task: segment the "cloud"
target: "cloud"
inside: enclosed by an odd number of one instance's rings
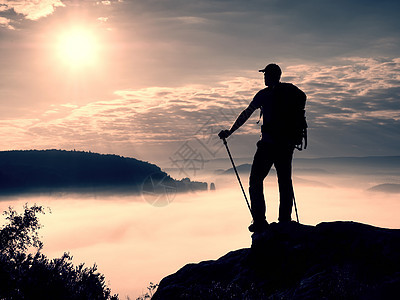
[[[354,121],[367,120],[371,120],[371,115],[375,118],[379,116],[384,119],[388,117],[388,111],[390,111],[390,116],[394,116],[400,112],[400,107],[397,100],[400,95],[400,77],[399,73],[400,59],[347,58],[340,65],[332,66],[303,66],[303,71],[306,76],[297,78],[301,83],[309,92],[309,96],[318,108],[315,112],[311,109],[311,114],[318,113],[315,117],[319,120],[337,118],[341,118],[350,116]],[[299,67],[288,67],[290,73],[292,69],[296,72],[300,71]]]
[[[10,24],[11,22],[11,20],[3,17],[0,17],[0,27],[2,27],[12,30],[16,29]]]
[[[120,3],[124,1],[122,0],[104,0],[102,1],[95,1],[97,5],[102,5],[109,6],[115,3]]]
[[[219,149],[220,143],[216,135],[221,129],[230,127],[239,113],[247,106],[256,92],[263,87],[263,82],[258,73],[256,77],[240,77],[217,83],[213,86],[189,85],[178,87],[158,87],[115,91],[115,99],[95,102],[80,106],[72,105],[53,105],[35,121],[30,121],[23,127],[19,124],[25,124],[23,120],[16,120],[13,128],[13,121],[7,121],[6,131],[19,134],[14,138],[9,136],[7,145],[21,145],[26,140],[26,148],[38,147],[78,149],[106,152],[112,147],[114,153],[120,153],[139,146],[145,155],[163,155],[165,159],[174,155],[179,147],[189,140],[192,148],[202,151],[204,160],[213,158],[211,154]],[[350,57],[335,65],[305,64],[283,67],[283,81],[293,82],[308,94],[307,115],[309,126],[309,146],[314,156],[364,155],[393,155],[398,150],[400,137],[397,129],[400,124],[400,72],[400,58],[392,59],[378,59]],[[249,153],[259,135],[258,112],[256,112],[248,122],[234,134],[243,156]]]
[[[175,86],[220,81],[223,74],[227,78],[241,76],[245,70],[259,68],[271,61],[284,62],[291,65],[302,63],[331,64],[349,56],[362,57],[397,57],[400,51],[399,24],[396,13],[400,7],[399,1],[386,1],[382,3],[367,1],[301,1],[219,1],[215,0],[193,1],[167,0],[163,1],[127,1],[113,5],[104,5],[100,3],[94,8],[94,2],[90,0],[90,13],[96,12],[96,17],[109,17],[106,26],[113,29],[114,39],[109,45],[117,46],[120,51],[113,63],[125,72],[124,76],[119,76],[115,80],[130,76],[139,86]],[[128,86],[125,82],[117,86]]]
[[[106,23],[108,21],[108,17],[100,17],[96,19],[98,20],[98,21],[102,23]]]
[[[207,19],[199,17],[191,16],[183,16],[181,17],[177,17],[176,20],[186,24],[203,24],[207,23]]]
[[[330,2],[313,0],[301,1],[247,1],[222,1],[208,0],[195,3],[172,0],[154,2],[126,2],[121,8],[128,12],[137,13],[136,17],[145,27],[143,31],[158,39],[184,43],[190,51],[189,45],[203,46],[207,48],[211,61],[215,55],[223,62],[228,61],[230,56],[241,57],[236,63],[258,61],[267,57],[281,57],[313,60],[331,57],[367,54],[371,56],[381,55],[396,56],[400,47],[398,34],[400,26],[396,12],[400,9],[400,3],[396,1],[386,1],[382,4],[375,1],[338,1]]]
[[[132,297],[139,294],[149,281],[157,281],[189,262],[194,262],[206,259],[216,259],[231,249],[237,249],[249,246],[250,240],[247,228],[251,219],[234,176],[222,180],[217,178],[217,190],[212,193],[196,193],[177,195],[172,204],[162,208],[150,206],[141,199],[117,196],[108,198],[100,195],[95,198],[66,195],[59,197],[34,196],[11,201],[3,200],[0,204],[4,211],[9,205],[18,208],[27,202],[51,207],[52,213],[39,217],[44,226],[40,233],[43,237],[44,246],[43,253],[50,257],[59,257],[65,251],[70,251],[76,264],[83,262],[90,266],[95,262],[110,281],[113,292],[122,295],[128,294]],[[304,224],[317,224],[322,221],[351,220],[388,228],[399,228],[400,222],[396,212],[400,210],[400,204],[396,195],[373,195],[362,192],[381,180],[387,179],[386,175],[371,174],[366,178],[364,174],[346,181],[343,177],[326,175],[317,178],[331,184],[332,188],[305,185],[295,180],[296,188],[296,201],[298,201],[300,218]],[[276,179],[268,176],[266,181],[267,197],[267,218],[269,222],[275,222],[277,217],[279,197]],[[247,180],[243,180],[244,187],[247,191]],[[313,175],[308,175],[306,179],[314,179]],[[215,174],[209,180],[216,180]],[[203,245],[214,245],[207,248]]]
[[[17,14],[22,14],[26,19],[33,20],[37,20],[43,17],[45,17],[53,13],[56,7],[61,7],[65,6],[61,0],[0,0],[0,11],[4,11],[11,10],[15,11]]]
[[[100,4],[107,5],[111,5],[111,1],[100,1],[99,5]]]

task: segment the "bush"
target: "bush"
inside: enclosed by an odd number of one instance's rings
[[[151,299],[156,291],[159,285],[160,284],[155,284],[152,282],[151,281],[148,287],[147,286],[148,292],[136,298],[136,300],[142,300]]]
[[[38,230],[42,227],[36,214],[45,212],[43,207],[35,204],[31,208],[24,204],[24,214],[19,214],[11,208],[4,212],[7,224],[0,229],[0,299],[82,299],[108,299],[117,300],[119,295],[111,295],[111,290],[105,285],[105,276],[97,271],[97,266],[87,267],[82,264],[75,267],[72,263],[72,256],[68,253],[64,253],[63,257],[50,260],[44,254],[40,253],[43,245],[38,236]]]

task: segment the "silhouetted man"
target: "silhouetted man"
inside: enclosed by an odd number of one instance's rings
[[[277,173],[279,188],[280,199],[279,212],[279,223],[291,222],[291,218],[293,199],[293,190],[291,174],[293,152],[295,147],[302,143],[302,137],[299,138],[299,127],[305,122],[304,113],[306,98],[305,93],[291,83],[280,83],[281,71],[279,66],[275,64],[269,64],[263,69],[259,71],[264,73],[264,80],[267,87],[259,91],[254,97],[250,104],[238,117],[230,130],[223,130],[218,134],[221,139],[229,137],[235,131],[244,124],[256,109],[260,108],[263,116],[263,124],[261,127],[262,135],[261,139],[257,144],[257,150],[255,154],[251,170],[249,182],[249,188],[253,221],[249,228],[250,232],[258,232],[264,230],[268,225],[266,218],[266,209],[263,191],[263,181],[268,174],[273,164]]]

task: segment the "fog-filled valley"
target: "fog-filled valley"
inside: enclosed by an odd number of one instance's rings
[[[73,255],[76,263],[84,262],[88,265],[96,263],[109,282],[112,290],[122,296],[135,297],[146,291],[149,282],[157,282],[167,275],[174,272],[187,263],[217,258],[232,250],[249,247],[251,240],[247,227],[251,222],[251,217],[234,173],[230,171],[229,161],[221,160],[211,163],[212,167],[197,172],[195,180],[215,183],[216,191],[197,191],[170,195],[170,204],[161,207],[150,205],[146,195],[108,194],[95,193],[83,195],[79,194],[59,193],[2,197],[0,204],[2,211],[11,206],[20,211],[24,203],[36,203],[50,208],[51,212],[39,217],[44,226],[40,232],[44,245],[43,252],[50,257],[57,257],[67,250]],[[294,160],[293,180],[300,223],[314,225],[325,221],[348,220],[389,228],[400,228],[400,221],[396,214],[400,209],[399,193],[396,188],[400,182],[400,177],[397,171],[398,158],[390,158],[385,166],[383,158],[360,159]],[[273,169],[264,183],[267,206],[267,221],[277,222],[279,198],[276,176]],[[237,164],[244,187],[247,193],[248,183],[249,160],[238,159]],[[388,191],[374,191],[370,188],[389,183],[393,188]],[[166,172],[179,179],[179,171],[170,169]],[[293,211],[292,219],[296,219]]]

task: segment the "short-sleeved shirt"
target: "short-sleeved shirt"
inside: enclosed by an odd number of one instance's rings
[[[292,137],[294,123],[299,111],[304,111],[306,100],[306,94],[294,85],[290,83],[279,83],[273,87],[268,87],[261,90],[256,94],[250,104],[255,109],[259,108],[262,109],[263,118],[262,135],[262,139],[274,142],[284,142],[289,141]]]

